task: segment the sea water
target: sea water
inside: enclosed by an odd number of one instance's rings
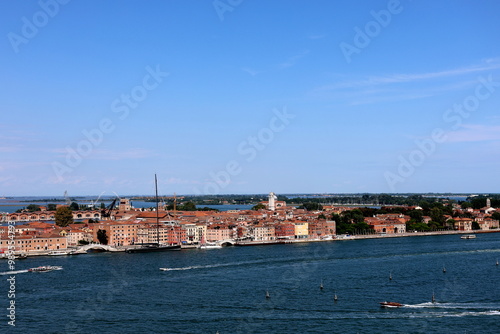
[[[7,317],[1,316],[0,333],[241,333],[500,333],[500,293],[499,289],[500,267],[495,264],[500,257],[500,233],[478,234],[477,239],[463,240],[457,235],[372,239],[245,247],[232,247],[208,250],[187,250],[158,253],[127,254],[123,253],[96,253],[67,257],[36,257],[16,261],[16,327],[9,326]],[[2,275],[0,284],[1,308],[7,314],[8,275]],[[63,270],[41,273],[27,272],[23,270],[41,265],[63,266]],[[405,304],[403,308],[383,309],[378,305],[385,300]],[[7,262],[0,262],[0,271],[7,271]],[[436,303],[430,302],[434,293]]]

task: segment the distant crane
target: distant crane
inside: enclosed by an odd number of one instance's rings
[[[64,195],[65,201],[67,206],[71,205],[71,199],[69,198],[67,190],[65,190]]]
[[[184,199],[184,197],[183,196],[179,197],[178,198],[175,192],[174,195],[174,196],[167,197],[163,197],[165,200],[165,198],[168,199],[173,199],[173,203],[174,207],[173,206],[174,216],[176,215],[177,205],[177,199]]]
[[[101,218],[109,218],[111,215],[111,213],[115,206],[117,201],[119,198],[117,197],[105,208],[101,210]]]
[[[91,208],[95,208],[95,207],[97,203],[101,197],[105,192],[104,190],[98,197],[98,198],[94,201],[91,200],[91,203],[87,206]]]

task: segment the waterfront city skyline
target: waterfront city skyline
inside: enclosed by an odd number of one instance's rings
[[[194,2],[152,1],[146,5],[136,1],[115,2],[44,0],[0,3],[0,32],[2,119],[0,123],[0,196],[60,196],[67,190],[70,195],[153,194],[153,174],[157,173],[161,193],[198,194],[327,193],[496,193],[500,183],[495,176],[500,162],[496,153],[500,148],[500,47],[496,40],[500,29],[497,15],[500,5],[497,1],[440,1],[358,1],[354,2],[302,1],[208,1]]]

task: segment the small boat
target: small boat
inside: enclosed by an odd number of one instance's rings
[[[28,272],[46,272],[55,270],[59,270],[64,269],[60,266],[38,266],[40,267],[30,268],[29,267]]]
[[[446,269],[443,265],[443,270],[442,268],[443,273],[446,273]]]
[[[320,286],[320,290],[323,290],[324,289],[323,282],[324,281],[321,281]]]
[[[266,289],[266,296],[265,294],[266,299],[270,299],[270,295],[268,291]]]
[[[153,243],[151,244],[141,244],[141,246],[136,248],[132,248],[126,249],[126,253],[138,253],[153,252],[172,251],[176,251],[181,250],[181,245],[164,245]]]
[[[87,254],[87,252],[82,250],[73,250],[69,252],[68,255],[76,255]]]
[[[470,235],[463,235],[462,234],[461,239],[475,239],[476,237],[476,235],[472,234]]]
[[[338,297],[336,293],[334,295],[334,302],[337,302],[338,301]]]
[[[217,243],[204,243],[199,246],[200,249],[219,249],[223,246]]]
[[[390,273],[389,278],[389,280],[392,280],[392,273]]]
[[[69,255],[69,253],[65,251],[52,251],[48,253],[48,255],[53,256],[62,256]]]
[[[500,265],[499,264],[498,258],[496,261],[496,266]]]
[[[394,308],[403,307],[404,305],[399,303],[393,302],[380,302],[380,306],[386,308]]]

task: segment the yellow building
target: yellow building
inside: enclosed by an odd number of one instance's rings
[[[308,238],[308,232],[309,226],[308,222],[296,222],[294,223],[295,229],[295,238],[297,239],[301,239]]]

